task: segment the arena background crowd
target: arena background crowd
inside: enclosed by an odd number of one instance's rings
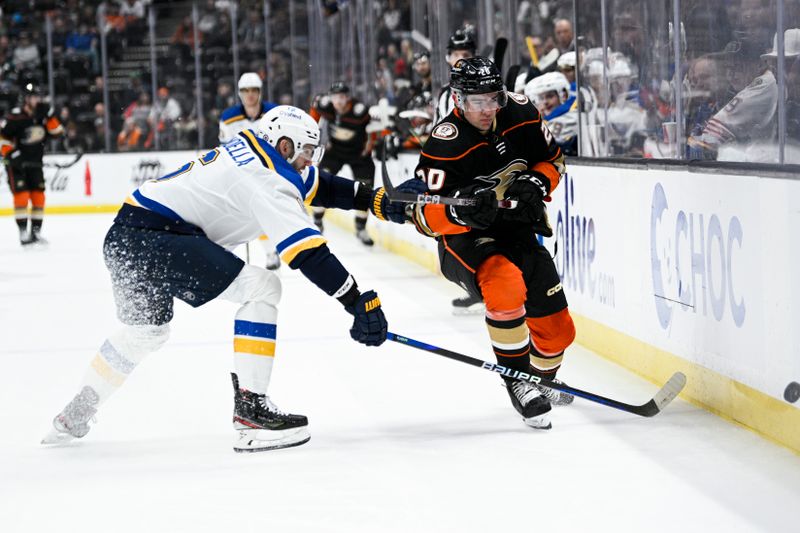
[[[450,35],[459,28],[473,34],[479,52],[489,52],[499,37],[509,40],[503,68],[511,90],[558,102],[543,114],[556,125],[560,115],[567,128],[554,132],[570,154],[595,157],[721,160],[766,163],[800,163],[800,0],[475,0],[283,0],[209,0],[200,2],[51,0],[6,0],[0,9],[0,112],[4,115],[17,104],[20,87],[29,82],[40,84],[65,128],[65,135],[50,146],[51,152],[109,152],[207,148],[217,144],[219,114],[237,101],[236,81],[242,72],[257,72],[264,82],[264,99],[309,108],[314,97],[338,80],[346,81],[361,100],[372,106],[377,131],[390,126],[396,113],[408,108],[429,108],[449,76],[444,51]],[[560,72],[568,85],[557,74],[531,84],[537,76]]]

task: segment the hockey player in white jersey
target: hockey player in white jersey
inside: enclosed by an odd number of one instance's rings
[[[238,91],[240,103],[224,110],[220,116],[219,127],[219,142],[224,143],[229,141],[240,132],[246,129],[257,129],[258,121],[266,112],[275,107],[275,104],[262,99],[263,84],[258,74],[254,72],[247,72],[242,74],[238,82]],[[277,270],[280,266],[280,258],[271,242],[263,235],[258,238],[264,249],[266,257],[266,267],[271,270]]]
[[[255,130],[261,117],[276,105],[262,99],[262,80],[256,72],[247,72],[242,74],[238,82],[238,90],[240,103],[226,109],[220,114],[219,129],[219,142],[224,143],[229,141],[242,130],[249,129]]]
[[[560,72],[550,72],[541,75],[528,82],[525,87],[525,95],[533,102],[545,120],[558,145],[566,155],[577,155],[578,123],[578,114],[575,96],[570,96],[570,84],[566,77]]]
[[[104,255],[111,277],[121,330],[107,338],[92,361],[74,399],[54,418],[53,429],[42,443],[54,444],[85,436],[97,409],[126,379],[141,360],[167,342],[175,297],[196,308],[216,298],[240,303],[233,325],[235,451],[258,451],[299,445],[309,440],[306,416],[282,413],[267,396],[276,345],[277,308],[282,288],[276,273],[245,263],[230,250],[265,233],[272,239],[285,262],[339,302],[354,318],[350,334],[355,341],[371,346],[381,345],[387,336],[387,323],[375,291],[360,292],[352,276],[331,252],[305,212],[307,203],[345,209],[368,209],[374,193],[357,182],[327,174],[310,165],[321,158],[320,131],[315,121],[301,109],[279,105],[263,116],[257,131],[243,130],[230,141],[160,178],[143,183],[124,203],[105,238]]]

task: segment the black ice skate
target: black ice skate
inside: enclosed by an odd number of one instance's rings
[[[24,247],[36,243],[36,236],[31,232],[26,229],[24,230],[20,230],[19,233],[20,244]]]
[[[42,444],[55,444],[68,442],[76,438],[82,438],[89,432],[90,428],[88,422],[92,420],[97,411],[96,407],[99,402],[99,396],[94,389],[88,386],[84,387],[63,410],[53,420],[53,430],[43,438]]]
[[[368,233],[365,227],[356,231],[356,236],[363,245],[367,246],[373,246],[374,242]]]
[[[514,408],[521,414],[525,423],[529,426],[536,429],[551,429],[552,426],[549,419],[549,413],[551,409],[550,403],[538,387],[531,383],[507,379],[504,378],[505,385]]]
[[[265,265],[268,270],[275,271],[280,268],[281,264],[280,256],[275,252],[267,252],[266,255],[266,265]]]
[[[266,395],[254,393],[239,387],[238,375],[231,373],[235,396],[234,401],[233,426],[237,433],[237,438],[233,448],[235,452],[253,452],[277,449],[301,445],[309,441],[308,421],[305,416],[285,413],[275,406]]]
[[[574,396],[565,392],[550,388],[540,385],[536,385],[537,387],[553,406],[563,406],[571,404],[574,400]],[[549,380],[563,385],[563,382],[555,378],[548,378]]]
[[[485,311],[485,306],[480,296],[475,296],[471,294],[467,294],[466,296],[454,299],[452,302],[453,309],[452,310],[453,315],[464,315],[483,314]]]

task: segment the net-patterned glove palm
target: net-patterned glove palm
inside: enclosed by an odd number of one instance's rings
[[[358,342],[370,346],[378,346],[384,342],[387,336],[388,326],[385,316],[382,310],[380,301],[375,291],[371,290],[360,295],[356,301],[350,306],[344,308],[355,317],[350,331],[351,337]]]

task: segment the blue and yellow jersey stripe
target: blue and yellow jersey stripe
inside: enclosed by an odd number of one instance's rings
[[[260,356],[274,357],[275,353],[276,325],[273,324],[254,322],[243,320],[235,320],[234,327],[234,353],[243,353]]]
[[[281,258],[286,264],[290,264],[295,257],[303,251],[315,248],[324,245],[327,241],[318,230],[311,228],[305,228],[296,232],[276,245],[276,249]]]
[[[238,134],[247,142],[252,151],[265,167],[275,172],[293,185],[298,191],[305,202],[306,196],[306,188],[302,178],[298,172],[277,152],[277,150],[264,140],[254,134],[252,130],[244,130]]]
[[[319,170],[315,167],[308,167],[308,175],[304,181],[304,185],[306,192],[305,200],[304,201],[305,205],[310,205],[315,197],[318,191],[320,181],[319,176]]]

